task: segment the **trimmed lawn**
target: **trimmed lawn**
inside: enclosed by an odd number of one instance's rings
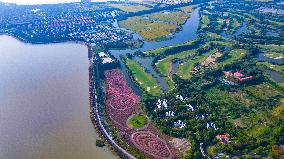
[[[208,15],[202,14],[201,17],[201,29],[207,28],[207,27],[209,24],[210,23],[210,19],[209,19]]]
[[[168,76],[170,72],[171,68],[172,61],[175,59],[183,59],[189,56],[194,54],[195,52],[195,50],[188,50],[190,51],[185,51],[175,54],[168,56],[164,59],[160,61],[158,61],[156,65],[160,73],[165,76]]]
[[[160,95],[162,92],[161,88],[158,85],[156,81],[153,77],[152,75],[148,74],[144,68],[137,62],[133,60],[127,58],[126,60],[126,64],[129,69],[134,77],[134,78],[143,89],[149,93],[156,96]]]
[[[128,120],[128,125],[136,129],[138,129],[144,127],[147,123],[148,120],[145,116],[141,115],[136,115],[134,116],[129,119]]]
[[[218,64],[219,66],[223,66],[234,63],[235,62],[239,60],[244,57],[247,53],[247,51],[243,49],[236,49],[232,50],[229,54],[229,57],[223,61],[219,62]]]
[[[193,58],[184,63],[180,64],[179,69],[177,73],[177,75],[184,79],[189,79],[191,76],[190,71],[199,63],[205,60],[212,52],[211,51],[207,53],[202,55],[196,56]]]

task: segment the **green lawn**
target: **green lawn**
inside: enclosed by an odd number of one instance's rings
[[[229,26],[230,24],[229,28],[230,28],[228,31],[229,34],[233,34],[241,25],[241,23],[235,18],[233,18],[230,22]]]
[[[269,57],[270,58],[279,59],[283,59],[284,55],[284,46],[274,45],[257,45],[260,47],[264,50],[265,50],[265,56]]]
[[[247,51],[243,49],[235,49],[233,50],[229,53],[228,58],[223,61],[219,62],[218,64],[219,66],[223,66],[234,63],[235,62],[239,60],[244,57],[247,53]]]
[[[162,92],[161,88],[160,88],[155,80],[152,75],[148,74],[145,69],[140,64],[133,60],[127,58],[126,61],[126,65],[132,73],[133,76],[137,83],[146,91],[151,94],[156,96],[161,94]]]
[[[119,22],[120,26],[128,29],[132,30],[142,36],[144,39],[149,40],[159,40],[164,38],[171,34],[175,33],[181,24],[185,23],[185,21],[189,18],[189,14],[182,11],[162,11],[158,12],[149,14],[146,14],[139,16],[130,17],[127,19]]]
[[[144,127],[147,123],[148,120],[145,116],[141,115],[136,115],[134,116],[129,119],[128,120],[128,125],[136,129],[138,129]]]
[[[195,52],[195,50],[188,50],[190,51],[185,51],[175,54],[168,56],[164,59],[163,58],[160,62],[159,60],[156,65],[160,73],[165,76],[169,76],[169,74],[171,70],[171,65],[173,60],[176,59],[183,59],[189,56],[194,54]]]
[[[131,17],[125,20],[119,22],[119,24],[120,26],[131,30],[137,33],[147,40],[158,40],[165,37],[170,34],[175,32],[178,27],[176,24],[171,24],[159,22],[154,22],[151,20],[147,20],[142,16],[134,16],[136,17]]]
[[[282,74],[284,74],[284,66],[278,65],[274,65],[267,62],[257,62],[257,65],[263,65],[270,69],[278,72]]]
[[[145,52],[145,55],[152,56],[159,55],[163,53],[165,51],[169,49],[181,46],[190,45],[194,43],[195,42],[197,41],[195,40],[193,40],[182,44],[178,44],[173,46],[168,46],[160,48],[159,48]]]
[[[210,19],[209,19],[208,15],[202,14],[201,17],[201,29],[202,29],[206,28],[209,24],[210,23]]]
[[[213,51],[211,51],[207,53],[202,55],[196,56],[193,58],[184,63],[180,64],[179,69],[177,73],[177,75],[184,79],[189,79],[191,76],[190,71],[199,63],[205,60],[212,52]]]
[[[181,11],[162,11],[160,12],[159,12],[151,14],[147,14],[146,16],[153,20],[156,20],[165,22],[169,23],[173,23],[177,25],[181,25],[182,24],[189,18],[189,14],[185,12]]]

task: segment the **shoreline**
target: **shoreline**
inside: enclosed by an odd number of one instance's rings
[[[96,96],[95,92],[97,91],[95,86],[94,88],[96,78],[94,79],[90,78],[93,77],[92,68],[91,58],[94,52],[93,51],[91,44],[82,42],[74,41],[57,42],[45,43],[32,43],[20,38],[15,36],[11,34],[6,34],[8,33],[2,34],[0,32],[0,37],[3,36],[8,36],[14,38],[19,41],[27,44],[36,45],[48,45],[65,43],[85,45],[88,49],[89,72],[89,103],[90,119],[96,132],[98,136],[104,139],[107,143],[107,149],[111,151],[110,152],[116,156],[125,156],[132,159],[136,158],[123,149],[116,144],[107,133],[101,121],[101,119],[100,115],[98,111],[98,104],[96,100]]]

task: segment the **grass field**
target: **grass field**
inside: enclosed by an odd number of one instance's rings
[[[128,125],[136,129],[138,129],[144,127],[147,123],[148,120],[145,116],[141,115],[136,115],[132,116],[129,120],[128,118]]]
[[[190,71],[199,63],[203,61],[212,53],[214,52],[211,51],[207,53],[202,55],[196,56],[193,58],[184,63],[180,64],[179,69],[177,73],[177,75],[184,79],[189,79],[191,76]]]
[[[284,57],[284,46],[274,45],[259,45],[259,47],[261,47],[265,52],[265,56],[266,56],[270,58],[279,59],[283,59]]]
[[[160,73],[165,76],[169,76],[169,74],[171,70],[171,65],[173,60],[176,59],[183,59],[195,53],[195,50],[188,50],[190,51],[185,51],[175,54],[168,56],[160,61],[157,62],[156,65]]]
[[[243,49],[236,49],[232,50],[228,55],[228,58],[221,62],[218,62],[219,67],[220,66],[223,66],[234,63],[235,62],[239,60],[244,57],[247,53],[247,51]]]
[[[222,30],[225,22],[224,23],[224,19],[218,18],[217,19],[218,27],[217,25],[216,30]]]
[[[193,11],[194,9],[193,8],[197,6],[195,5],[190,5],[192,6],[188,6],[182,7],[179,9],[186,13],[194,12]]]
[[[281,99],[281,100],[278,106],[273,109],[272,111],[272,115],[275,119],[279,120],[283,120],[284,118],[284,114],[283,116],[284,112],[284,99]]]
[[[151,14],[145,15],[148,17],[153,20],[167,22],[165,23],[170,23],[174,24],[179,25],[183,24],[189,17],[189,14],[185,12],[181,11],[163,11],[159,12]]]
[[[278,72],[282,74],[283,76],[284,74],[284,66],[278,65],[274,65],[267,62],[257,62],[257,65],[263,65],[270,69]]]
[[[283,59],[284,57],[284,55],[281,53],[273,52],[269,52],[264,55],[270,58],[277,59]]]
[[[131,17],[125,20],[119,22],[120,26],[126,28],[135,32],[141,35],[144,39],[149,40],[159,40],[166,37],[167,36],[176,32],[180,25],[184,23],[188,18],[189,14],[182,11],[163,11],[159,12],[150,14],[146,14],[142,16],[139,16]]]
[[[118,4],[108,4],[108,6],[115,8],[121,9],[122,11],[129,12],[136,12],[146,10],[152,9],[147,7],[143,5],[134,4],[136,5],[124,3],[120,3]]]
[[[168,46],[160,48],[159,48],[145,52],[145,55],[150,56],[154,56],[162,54],[163,52],[167,50],[172,48],[181,46],[190,45],[194,43],[195,42],[197,41],[195,40],[193,40],[185,43],[172,46]]]
[[[208,24],[209,26],[210,20],[208,16],[209,15],[202,14],[201,17],[201,25],[200,23],[201,27],[200,28],[202,29],[207,28]]]
[[[161,94],[162,92],[161,88],[160,88],[155,80],[152,75],[148,74],[145,69],[140,64],[133,60],[127,58],[126,61],[126,65],[132,73],[133,76],[136,81],[144,90],[153,95],[157,96]]]
[[[256,86],[250,86],[246,88],[246,92],[247,91],[254,96],[259,98],[265,100],[269,98],[274,97],[280,94],[279,93],[272,85],[271,85],[267,83],[263,83],[265,84],[261,84]]]
[[[232,34],[241,26],[241,24],[236,18],[232,18],[234,19],[231,19],[229,26],[230,29],[227,31],[227,33]]]
[[[177,25],[172,24],[160,23],[147,20],[141,16],[134,16],[136,17],[131,17],[126,20],[122,21],[119,22],[120,26],[131,30],[137,33],[147,40],[157,40],[167,36],[168,35],[175,32],[178,27]]]

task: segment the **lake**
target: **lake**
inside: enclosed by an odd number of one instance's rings
[[[87,56],[87,48],[82,45],[69,43],[45,45],[36,45],[26,44],[8,36],[0,36],[0,135],[0,159],[80,159],[110,159],[116,157],[105,148],[103,149],[96,147],[95,143],[97,138],[97,135],[89,117],[89,101],[88,72],[89,62]]]
[[[26,5],[41,4],[52,4],[67,3],[75,2],[79,2],[82,0],[0,0],[0,2],[16,3],[17,4],[22,5]],[[106,0],[104,0],[92,0],[92,2],[102,2]]]

